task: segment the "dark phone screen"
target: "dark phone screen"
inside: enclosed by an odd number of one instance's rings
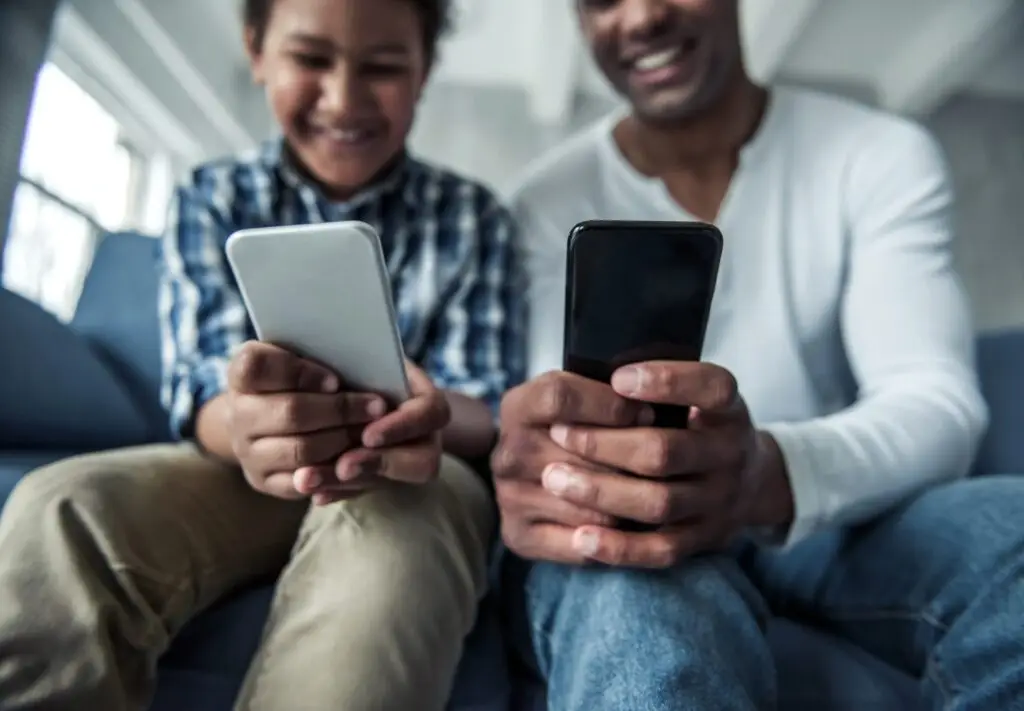
[[[635,223],[622,222],[577,226],[570,241],[568,264],[564,369],[607,383],[616,369],[630,363],[654,360],[699,360],[721,254],[721,236],[713,226],[691,223]],[[689,409],[684,407],[656,407],[658,426],[685,427]]]

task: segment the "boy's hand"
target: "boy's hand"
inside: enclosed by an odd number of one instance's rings
[[[342,384],[337,376],[324,367],[276,346],[254,341],[244,345],[231,361],[228,376],[227,405],[232,448],[251,486],[259,491],[284,499],[299,499],[309,494],[298,486],[309,481],[309,473],[325,463],[333,463],[347,451],[359,445],[363,427],[386,413],[386,402],[377,395],[341,391]]]
[[[322,466],[309,471],[319,486],[305,487],[306,482],[297,476],[297,484],[300,489],[314,494],[314,502],[321,505],[351,497],[352,487],[362,487],[385,481],[420,484],[434,480],[439,472],[442,454],[441,431],[448,425],[451,414],[446,398],[421,369],[407,361],[406,370],[413,396],[392,412],[368,424],[362,432],[360,445],[343,453],[334,466]]]

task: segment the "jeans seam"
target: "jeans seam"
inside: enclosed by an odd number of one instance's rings
[[[817,613],[829,619],[839,621],[848,621],[878,619],[897,619],[924,622],[937,631],[945,635],[949,630],[949,625],[944,622],[936,615],[928,610],[917,611],[904,608],[877,608],[858,610],[853,610],[843,607],[826,607],[818,607]]]
[[[956,694],[954,692],[953,686],[948,679],[948,675],[935,655],[929,655],[929,659],[926,668],[926,676],[931,679],[939,690],[943,700],[943,709],[949,711],[953,709]]]

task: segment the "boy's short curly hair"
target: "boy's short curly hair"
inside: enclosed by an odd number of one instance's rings
[[[402,0],[412,4],[420,16],[422,28],[424,46],[428,60],[432,62],[437,54],[437,48],[442,38],[451,28],[453,21],[453,0]],[[246,28],[252,31],[254,44],[258,49],[262,45],[275,0],[244,0],[243,9],[243,21]]]

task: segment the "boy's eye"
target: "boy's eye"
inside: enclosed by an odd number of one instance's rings
[[[404,65],[392,63],[384,63],[378,62],[376,63],[366,63],[362,65],[362,72],[370,76],[395,76],[403,73],[407,70]]]
[[[321,70],[330,68],[332,61],[330,57],[322,54],[307,53],[301,52],[294,52],[291,57],[300,65],[306,68],[311,69]]]

